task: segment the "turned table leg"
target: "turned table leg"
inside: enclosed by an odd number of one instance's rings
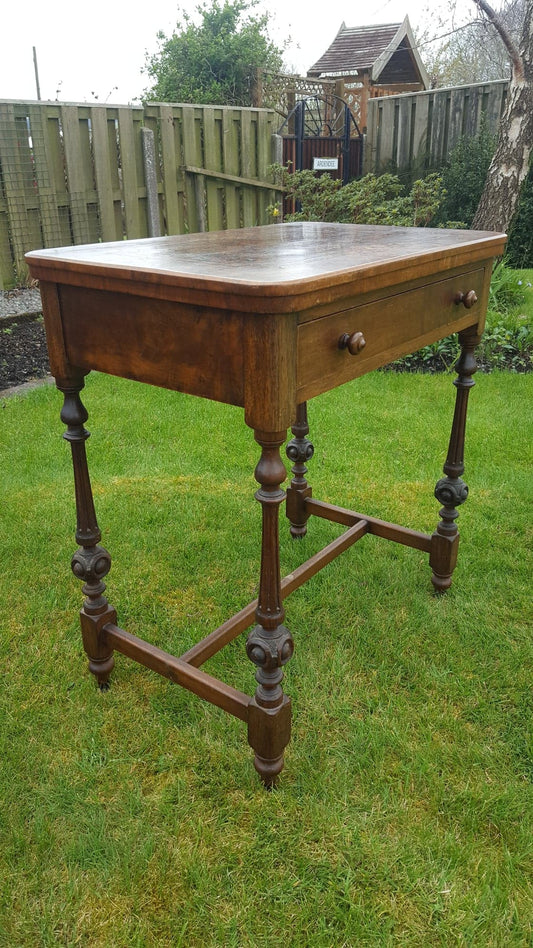
[[[86,456],[85,443],[90,434],[83,426],[89,416],[78,395],[84,384],[83,376],[67,380],[56,380],[57,388],[64,393],[64,403],[61,413],[61,419],[68,427],[63,436],[71,445],[75,489],[77,520],[76,539],[80,546],[73,556],[71,565],[75,576],[84,581],[82,590],[86,597],[80,616],[84,649],[89,659],[89,670],[96,676],[100,689],[108,688],[110,673],[114,665],[113,651],[106,643],[102,631],[104,625],[109,622],[116,623],[116,614],[103,594],[106,588],[103,578],[110,570],[111,560],[109,553],[99,545],[101,535],[96,518]]]
[[[306,437],[309,432],[309,428],[307,416],[307,403],[298,403],[296,420],[291,430],[294,437],[288,444],[286,448],[286,454],[289,460],[293,462],[292,470],[293,476],[290,486],[287,490],[286,513],[290,523],[290,533],[295,538],[301,538],[307,533],[307,521],[310,514],[306,511],[305,500],[312,495],[312,490],[305,477],[307,470],[306,462],[313,458],[314,448],[310,440]]]
[[[283,667],[293,655],[293,642],[290,633],[283,624],[284,616],[281,594],[279,547],[279,507],[286,496],[280,485],[287,475],[278,450],[285,440],[285,432],[272,434],[256,431],[255,438],[263,450],[255,472],[255,478],[261,486],[255,495],[262,507],[262,540],[259,594],[255,615],[257,623],[249,635],[246,646],[247,655],[257,667],[256,676],[257,688],[249,706],[248,740],[255,753],[254,765],[266,787],[272,787],[283,767],[283,752],[290,739],[291,717],[290,700],[282,691]]]
[[[457,508],[468,498],[468,487],[461,477],[464,471],[464,449],[467,409],[469,392],[475,383],[472,377],[477,368],[474,351],[480,340],[475,327],[464,330],[459,333],[461,352],[457,365],[458,376],[454,381],[457,391],[454,415],[447,457],[443,470],[446,476],[440,479],[435,488],[435,497],[443,505],[439,513],[441,519],[432,538],[432,544],[430,554],[430,565],[433,571],[432,582],[437,592],[443,592],[451,586],[453,570],[456,564],[459,539],[459,532],[455,521],[459,515]]]

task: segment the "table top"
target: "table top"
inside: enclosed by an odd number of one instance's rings
[[[95,244],[34,251],[26,256],[33,277],[47,281],[135,293],[143,285],[143,295],[153,295],[184,302],[209,301],[209,305],[228,308],[228,292],[235,308],[256,311],[260,299],[270,312],[285,310],[294,311],[302,305],[302,295],[308,300],[327,289],[329,298],[341,297],[351,285],[360,291],[367,284],[373,287],[407,281],[490,258],[502,252],[506,235],[477,231],[306,222],[271,225],[235,230]]]
[[[206,233],[41,250],[26,255],[32,275],[40,280],[52,374],[61,380],[96,370],[244,407],[246,424],[260,431],[280,432],[293,423],[297,404],[444,336],[473,325],[482,331],[493,258],[504,250],[505,235],[472,231],[305,222]],[[339,344],[340,338],[362,333],[367,344],[356,355]],[[479,300],[473,310],[457,304],[471,290]]]

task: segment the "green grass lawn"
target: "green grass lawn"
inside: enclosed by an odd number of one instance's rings
[[[111,690],[101,694],[86,669],[77,614],[83,595],[70,570],[75,521],[68,445],[61,441],[60,397],[50,385],[0,401],[2,686],[0,701],[0,946],[186,946],[236,948],[375,946],[531,946],[533,942],[532,644],[531,599],[532,375],[477,375],[468,421],[465,477],[471,492],[459,519],[462,539],[453,588],[443,597],[433,596],[426,555],[368,536],[285,601],[296,650],[286,670],[285,689],[293,701],[293,736],[278,790],[268,794],[257,781],[243,724],[118,654]],[[253,498],[258,450],[237,409],[96,375],[88,378],[84,399],[90,414],[88,452],[103,543],[115,557],[107,588],[122,627],[178,655],[256,595],[261,508]],[[455,395],[451,377],[374,373],[315,400],[309,407],[315,453],[309,472],[315,496],[431,533],[439,518],[433,490],[445,457]],[[207,670],[251,695],[256,684],[242,636],[204,666]],[[312,519],[306,540],[292,542],[282,521],[282,570],[287,573],[339,532],[334,525]]]

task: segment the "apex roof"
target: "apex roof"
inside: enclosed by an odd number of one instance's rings
[[[308,71],[308,76],[316,76],[331,77],[352,75],[362,70],[370,70],[372,80],[377,81],[381,73],[400,47],[403,53],[408,52],[412,62],[414,72],[419,74],[419,80],[427,87],[429,80],[416,48],[416,44],[407,15],[402,23],[363,26],[348,28],[343,22],[331,45]]]

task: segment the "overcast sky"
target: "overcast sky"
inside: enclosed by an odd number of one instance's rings
[[[172,33],[177,20],[179,8],[194,12],[199,0],[185,0],[180,4],[165,0],[91,0],[86,4],[75,5],[71,0],[8,0],[3,6],[0,22],[0,99],[33,99],[37,98],[32,48],[36,47],[42,99],[84,102],[97,98],[99,102],[126,103],[138,100],[148,83],[142,72],[146,51],[153,54],[157,47],[157,31]],[[344,0],[263,0],[259,10],[267,8],[273,15],[270,36],[280,44],[289,36],[293,39],[284,57],[289,67],[304,74],[329,46],[343,21],[349,26],[399,22],[408,14],[413,27],[428,21],[428,0],[370,0],[366,3],[355,3]]]

